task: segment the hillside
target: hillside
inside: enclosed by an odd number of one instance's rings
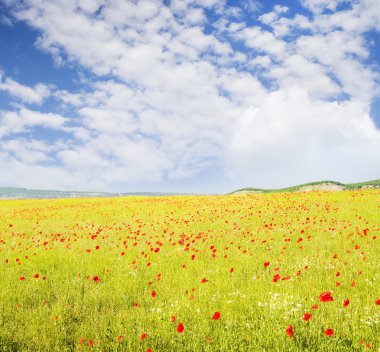
[[[42,199],[65,198],[80,198],[103,197],[133,196],[154,196],[173,195],[168,193],[148,192],[115,193],[105,192],[94,192],[72,191],[45,190],[34,190],[23,188],[4,187],[0,187],[0,199]]]
[[[265,193],[288,192],[304,192],[316,190],[336,191],[347,190],[363,189],[368,188],[380,188],[380,179],[365,182],[348,184],[344,184],[339,182],[327,180],[307,183],[285,188],[273,189],[248,188],[244,188],[236,190],[228,194],[235,194],[258,193]]]

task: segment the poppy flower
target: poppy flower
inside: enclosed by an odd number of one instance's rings
[[[221,315],[220,312],[215,312],[212,318],[214,320],[219,320]]]
[[[333,301],[333,297],[330,295],[333,294],[329,291],[327,291],[322,293],[321,293],[319,297],[320,299],[320,301],[325,302]]]
[[[293,327],[291,324],[287,327],[286,332],[286,334],[290,337],[292,338],[294,333],[293,331]]]
[[[39,274],[35,274],[34,277],[36,279],[40,278],[39,277]]]
[[[156,291],[152,291],[151,293],[151,297],[154,298],[155,298],[157,294]]]
[[[306,321],[311,320],[309,319],[313,316],[309,313],[304,313],[303,320]]]
[[[325,330],[324,333],[325,335],[330,337],[334,335],[334,330],[330,328],[329,328]]]
[[[20,277],[19,279],[20,281],[24,281],[25,279],[25,277]]]
[[[83,344],[86,340],[86,339],[82,337],[79,342],[80,345],[84,345]]]
[[[267,261],[265,262],[264,263],[264,267],[267,267],[271,264],[269,263],[271,262]]]
[[[209,281],[205,278],[204,277],[201,281],[201,283],[205,283]]]
[[[378,299],[375,301],[376,305],[380,305],[380,299]]]
[[[230,269],[230,273],[233,273],[234,269],[232,266]]]
[[[148,333],[143,333],[140,335],[140,339],[142,340],[146,339],[148,335],[146,334]]]
[[[91,347],[93,346],[93,340],[90,339],[88,342],[88,346]]]
[[[93,281],[97,283],[100,282],[100,279],[97,275],[93,277]]]
[[[317,310],[319,306],[318,305],[318,304],[314,304],[312,307],[312,309],[316,310],[316,308]]]
[[[348,298],[344,300],[343,305],[345,307],[347,307],[349,305],[350,301]]]
[[[184,325],[181,323],[179,323],[177,327],[177,331],[178,333],[182,333],[184,330]]]
[[[117,337],[117,342],[121,343],[123,339],[124,338],[120,335],[118,336]]]
[[[175,316],[171,316],[171,322],[175,322],[176,321],[176,317]]]

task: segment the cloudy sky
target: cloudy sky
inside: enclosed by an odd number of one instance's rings
[[[32,188],[73,190],[197,192],[205,193],[226,192],[245,186],[274,188],[323,179],[351,182],[380,178],[380,0],[293,0],[283,1],[261,0],[0,0],[0,186],[18,186]]]

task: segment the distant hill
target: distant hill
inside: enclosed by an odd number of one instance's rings
[[[44,190],[34,190],[23,188],[4,187],[0,187],[0,199],[24,199],[65,198],[77,198],[100,197],[108,197],[131,196],[157,196],[174,195],[174,193],[146,192],[117,193],[103,192],[93,192],[71,191]]]
[[[235,194],[258,193],[266,193],[289,192],[305,192],[315,190],[339,191],[344,190],[353,190],[369,188],[376,188],[380,189],[380,179],[365,182],[348,184],[344,184],[339,182],[327,180],[307,183],[290,187],[277,189],[244,188],[240,189],[234,191],[228,194]]]

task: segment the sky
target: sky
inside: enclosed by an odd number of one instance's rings
[[[222,193],[245,187],[277,188],[319,180],[334,180],[346,183],[380,179],[380,0],[290,0],[286,1],[218,0],[0,0],[0,186],[82,191]]]

